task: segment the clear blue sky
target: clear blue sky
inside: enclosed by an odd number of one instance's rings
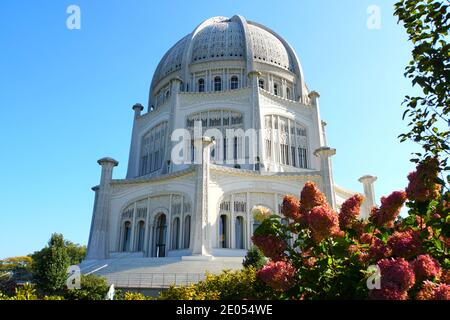
[[[300,58],[309,88],[321,93],[321,115],[327,123],[328,144],[338,150],[333,163],[336,183],[351,190],[362,191],[358,178],[366,173],[378,176],[376,191],[377,197],[405,187],[407,173],[414,168],[408,160],[417,147],[410,143],[400,144],[397,135],[406,130],[406,123],[401,120],[402,110],[400,106],[404,95],[412,92],[410,84],[403,76],[404,67],[409,60],[411,47],[403,29],[392,15],[394,1],[378,0],[319,1],[315,0],[256,1],[242,0],[208,1],[90,0],[42,0],[38,1],[2,0],[0,4],[0,201],[0,258],[30,253],[44,246],[53,232],[63,233],[66,238],[81,244],[87,244],[94,195],[90,188],[99,182],[100,169],[95,160],[109,155],[121,162],[114,174],[114,178],[123,178],[126,173],[133,115],[131,107],[136,101],[146,105],[150,81],[157,64],[167,49],[201,22],[211,16],[240,14],[251,20],[264,24],[281,34],[296,50]],[[81,7],[81,30],[67,30],[66,25],[66,9],[71,3]],[[381,30],[367,29],[367,7],[373,4],[381,7]]]

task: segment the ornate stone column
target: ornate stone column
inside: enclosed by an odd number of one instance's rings
[[[363,206],[361,216],[362,218],[367,219],[369,216],[372,208],[376,205],[375,202],[374,183],[377,179],[377,177],[369,175],[365,175],[357,180],[363,184],[365,200],[364,199]]]
[[[208,210],[208,194],[209,176],[210,154],[211,145],[215,142],[209,137],[203,137],[196,140],[194,145],[198,146],[201,145],[202,162],[199,164],[195,164],[196,170],[195,176],[196,175],[194,204],[193,221],[194,221],[192,249],[192,256],[183,256],[182,260],[210,260],[213,258],[210,253],[211,249],[211,244],[209,231]]]
[[[175,143],[171,141],[172,132],[176,129],[176,115],[178,108],[180,86],[182,83],[181,79],[178,77],[171,79],[171,97],[170,106],[171,110],[167,128],[168,132],[166,134],[166,139],[163,158],[164,159],[161,170],[162,174],[167,174],[171,172],[173,165],[171,161],[171,153]]]
[[[263,123],[264,123],[261,112],[260,107],[258,79],[261,77],[261,73],[256,71],[252,71],[248,73],[248,78],[251,84],[252,92],[252,97],[251,95],[253,109],[252,116],[251,128],[257,130],[257,138],[256,155],[256,159],[249,159],[254,162],[253,168],[257,171],[265,171],[264,159],[265,147],[263,142],[264,140]]]
[[[320,95],[317,91],[312,91],[308,95],[311,100],[312,105],[315,107],[314,120],[317,129],[318,139],[319,146],[325,146],[323,131],[323,127],[320,114],[320,105],[319,101]]]
[[[97,161],[102,168],[100,184],[96,193],[96,198],[92,221],[92,225],[90,234],[86,259],[107,259],[109,255],[109,226],[110,204],[112,188],[110,184],[112,179],[113,168],[118,165],[117,161],[111,158],[103,158]]]
[[[138,151],[137,149],[139,145],[139,141],[137,140],[138,136],[138,120],[141,115],[141,113],[144,108],[140,103],[136,103],[132,108],[134,112],[134,117],[131,142],[129,157],[128,167],[127,174],[127,178],[133,178],[139,175],[139,162]]]
[[[336,204],[334,190],[334,185],[332,169],[331,156],[336,155],[336,150],[332,148],[328,147],[322,147],[314,151],[314,155],[320,159],[320,168],[322,179],[322,191],[325,195],[329,203],[335,210]]]

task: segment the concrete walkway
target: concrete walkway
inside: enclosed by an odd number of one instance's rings
[[[179,257],[153,258],[146,258],[140,257],[135,254],[115,256],[106,260],[89,260],[81,263],[80,267],[83,274],[88,274],[93,273],[105,277],[109,283],[114,285],[119,288],[166,288],[172,285],[185,285],[195,283],[205,278],[205,273],[218,274],[227,269],[235,270],[242,269],[242,257],[216,257],[210,261],[190,261],[183,260]]]

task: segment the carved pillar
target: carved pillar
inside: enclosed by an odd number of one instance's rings
[[[193,231],[192,256],[186,256],[182,258],[186,260],[193,259],[210,259],[212,258],[210,254],[211,247],[208,216],[208,195],[209,173],[210,151],[211,145],[213,144],[213,140],[208,137],[202,137],[196,141],[196,146],[201,145],[202,150],[201,151],[202,160],[200,164],[195,164],[196,170],[196,179],[195,200],[193,216],[194,226]]]
[[[110,204],[112,189],[110,184],[112,179],[113,168],[118,165],[117,161],[111,158],[103,158],[97,161],[102,168],[100,184],[96,193],[96,198],[88,247],[86,259],[107,259],[109,255],[109,226]]]
[[[138,133],[138,126],[137,122],[141,115],[141,113],[144,108],[141,104],[137,103],[132,108],[134,112],[134,117],[131,142],[130,148],[127,174],[127,178],[133,178],[139,176],[140,172],[139,163],[139,159],[138,152],[139,154],[138,146],[139,148]]]
[[[376,205],[375,202],[374,183],[377,179],[377,177],[369,175],[365,175],[357,180],[363,184],[364,192],[365,199],[363,203],[363,209],[361,213],[361,218],[367,219],[369,216],[372,208]]]
[[[335,210],[336,204],[334,190],[334,185],[332,169],[331,156],[335,155],[336,150],[328,147],[322,147],[314,151],[314,155],[320,159],[320,168],[322,179],[322,191],[325,195],[329,203]]]

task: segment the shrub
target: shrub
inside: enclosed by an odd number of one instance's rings
[[[24,285],[16,288],[15,292],[15,296],[11,297],[10,301],[11,300],[38,300],[38,298],[36,292],[35,286],[29,283],[25,283]]]
[[[145,295],[141,293],[131,292],[125,292],[122,299],[120,300],[151,300],[151,298],[146,296]],[[117,298],[116,300],[118,300]]]
[[[109,286],[105,278],[92,274],[88,275],[81,275],[81,288],[79,289],[66,290],[64,295],[66,299],[83,300],[103,300],[105,297],[109,289]]]
[[[243,262],[243,266],[246,268],[253,267],[258,270],[262,268],[266,262],[265,258],[263,254],[259,248],[255,246],[252,246],[248,251],[245,257]]]
[[[165,300],[219,300],[254,299],[259,299],[267,297],[271,297],[272,290],[256,277],[256,271],[254,267],[250,267],[237,271],[231,271],[227,270],[218,275],[207,274],[205,280],[193,285],[182,287],[171,286],[168,290],[161,293],[160,299]]]
[[[5,273],[5,274],[0,275],[0,292],[7,295],[13,295],[15,291],[15,289],[17,285],[16,281],[14,280],[12,275],[8,274]]]

